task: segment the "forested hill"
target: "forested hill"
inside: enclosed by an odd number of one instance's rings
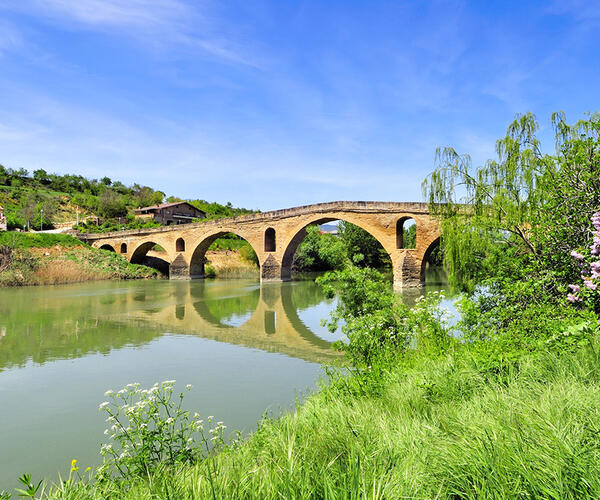
[[[24,169],[15,170],[0,165],[0,206],[4,207],[9,229],[19,228],[46,229],[58,224],[75,222],[79,211],[80,230],[109,230],[118,227],[140,227],[140,222],[134,220],[133,209],[165,202],[181,201],[183,199],[173,196],[167,197],[165,193],[147,186],[136,184],[129,186],[106,177],[99,179],[88,179],[80,175],[62,175],[50,174],[41,169],[30,172]],[[233,207],[231,203],[222,204],[201,199],[187,200],[206,213],[208,219],[227,217],[256,212],[257,210]],[[151,222],[144,225],[154,225]]]

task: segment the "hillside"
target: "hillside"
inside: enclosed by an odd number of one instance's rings
[[[119,255],[112,252],[92,248],[70,235],[37,233],[1,232],[0,237],[0,286],[48,285],[108,279],[127,279],[156,278],[160,276],[156,270],[143,266],[129,263]]]
[[[0,204],[4,209],[9,229],[28,228],[35,230],[46,229],[62,225],[73,225],[79,218],[81,231],[107,231],[119,228],[132,228],[157,225],[152,222],[142,223],[134,220],[133,210],[137,208],[167,202],[179,201],[183,199],[174,196],[166,197],[165,193],[147,186],[136,184],[129,186],[106,177],[99,180],[86,178],[80,175],[63,175],[49,174],[43,170],[36,170],[31,173],[24,169],[13,170],[0,165]],[[256,212],[254,210],[233,207],[231,203],[222,204],[199,199],[187,201],[207,213],[207,220]]]

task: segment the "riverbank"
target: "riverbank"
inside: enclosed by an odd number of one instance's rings
[[[255,278],[259,276],[259,268],[255,263],[247,259],[241,251],[233,249],[227,250],[210,250],[206,252],[207,263],[205,267],[206,278]]]
[[[34,233],[1,232],[0,237],[0,286],[22,286],[63,284],[99,280],[157,278],[159,274],[155,269],[129,263],[117,254],[92,248],[70,235]]]
[[[600,493],[599,435],[596,423],[600,420],[600,370],[598,338],[594,338],[588,346],[564,353],[543,352],[523,357],[513,369],[495,374],[483,372],[468,347],[457,346],[454,352],[436,359],[416,355],[385,374],[381,384],[365,384],[365,379],[351,376],[336,377],[309,398],[294,413],[261,422],[257,431],[244,443],[228,446],[205,461],[176,468],[160,468],[151,476],[101,484],[74,481],[50,491],[51,499],[250,498],[272,499],[281,498],[513,498],[520,495],[535,498],[597,498]]]

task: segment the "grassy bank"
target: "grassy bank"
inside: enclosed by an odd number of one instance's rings
[[[157,277],[158,273],[153,269],[129,263],[120,256],[114,253],[91,248],[72,236],[58,234],[2,232],[0,236],[0,286],[15,286],[59,284],[108,279],[132,279]]]
[[[383,385],[367,386],[358,378],[341,376],[312,396],[294,413],[275,420],[264,420],[256,431],[244,444],[228,447],[204,462],[172,469],[163,467],[149,477],[131,479],[123,483],[91,484],[75,482],[50,491],[49,499],[248,498],[516,498],[597,498],[600,494],[600,363],[598,342],[596,338],[586,346],[568,354],[545,353],[527,356],[508,371],[494,375],[482,373],[467,348],[461,347],[446,356],[435,359],[416,356],[401,366],[386,373]]]
[[[206,278],[257,278],[259,274],[258,259],[252,247],[247,241],[233,235],[229,235],[229,237],[217,238],[211,245],[206,253],[207,263],[205,267]]]
[[[209,278],[258,278],[259,274],[259,269],[257,264],[246,258],[241,250],[231,249],[224,249],[220,250],[210,250],[206,252],[207,263],[205,267],[206,276]]]

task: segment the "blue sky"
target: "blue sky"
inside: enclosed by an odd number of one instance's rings
[[[8,167],[111,178],[130,184],[146,184],[176,196],[212,200],[266,210],[331,200],[419,201],[421,180],[433,169],[435,147],[449,145],[470,154],[477,165],[494,154],[494,145],[516,113],[531,111],[538,116],[547,148],[551,150],[550,112],[563,109],[571,122],[600,107],[600,2],[572,0],[530,2],[492,1],[470,2],[331,1],[91,0],[5,0],[0,2],[0,162]]]

